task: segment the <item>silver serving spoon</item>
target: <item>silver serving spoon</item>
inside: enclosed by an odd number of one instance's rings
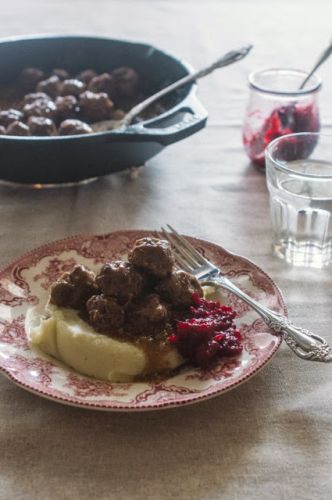
[[[240,49],[231,51],[227,53],[221,58],[216,61],[205,68],[195,72],[180,79],[154,94],[135,106],[120,120],[107,120],[98,122],[91,124],[92,132],[100,132],[120,128],[124,128],[131,124],[133,120],[137,116],[150,105],[166,95],[183,86],[189,83],[205,76],[217,69],[234,63],[244,58],[249,53],[252,48],[252,45],[247,45]]]
[[[305,86],[312,76],[321,65],[329,58],[332,53],[332,40],[331,40],[329,45],[320,56],[313,68],[303,81],[298,90],[302,90]]]

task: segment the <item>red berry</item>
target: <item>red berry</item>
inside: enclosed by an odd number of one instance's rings
[[[190,361],[193,365],[208,368],[219,356],[233,356],[241,353],[243,348],[241,343],[242,337],[240,333],[236,328],[233,322],[236,314],[230,306],[225,306],[216,301],[210,301],[202,298],[197,294],[193,294],[193,301],[195,305],[189,308],[189,317],[177,321],[175,333],[171,334],[168,339],[171,344],[175,345],[182,356]]]
[[[175,334],[171,334],[173,335],[168,336],[168,339],[169,343],[174,344],[178,343],[177,342],[177,336]]]

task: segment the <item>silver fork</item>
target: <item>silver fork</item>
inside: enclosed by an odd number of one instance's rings
[[[222,275],[221,270],[201,255],[189,241],[182,236],[173,228],[167,224],[168,231],[161,227],[162,234],[169,242],[173,248],[176,261],[179,266],[184,270],[192,274],[202,283],[209,285],[219,286],[234,294],[252,307],[263,319],[267,325],[276,333],[282,336],[289,347],[302,359],[326,362],[332,361],[332,357],[331,350],[325,339],[305,329],[293,325],[288,318],[270,309],[256,301],[232,283],[229,279]]]

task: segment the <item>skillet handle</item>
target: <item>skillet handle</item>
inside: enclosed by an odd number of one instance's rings
[[[136,139],[147,141],[157,142],[163,145],[169,145],[188,137],[203,128],[206,123],[208,114],[197,98],[195,94],[191,95],[175,109],[167,115],[158,120],[153,119],[153,123],[139,123],[128,127],[126,132],[137,135]],[[167,125],[168,121],[172,124]]]

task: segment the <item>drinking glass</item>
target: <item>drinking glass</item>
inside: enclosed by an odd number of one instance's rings
[[[274,140],[266,149],[266,164],[267,184],[270,194],[270,202],[273,231],[273,248],[276,255],[294,265],[320,268],[332,263],[332,136],[315,133],[300,133],[287,135]]]
[[[243,126],[243,142],[246,152],[253,163],[262,168],[265,166],[265,149],[268,144],[278,137],[293,133],[308,132],[319,132],[320,128],[319,108],[317,99],[321,85],[321,80],[317,74],[311,77],[304,89],[299,88],[307,75],[304,71],[292,69],[267,69],[249,74],[250,95]]]

